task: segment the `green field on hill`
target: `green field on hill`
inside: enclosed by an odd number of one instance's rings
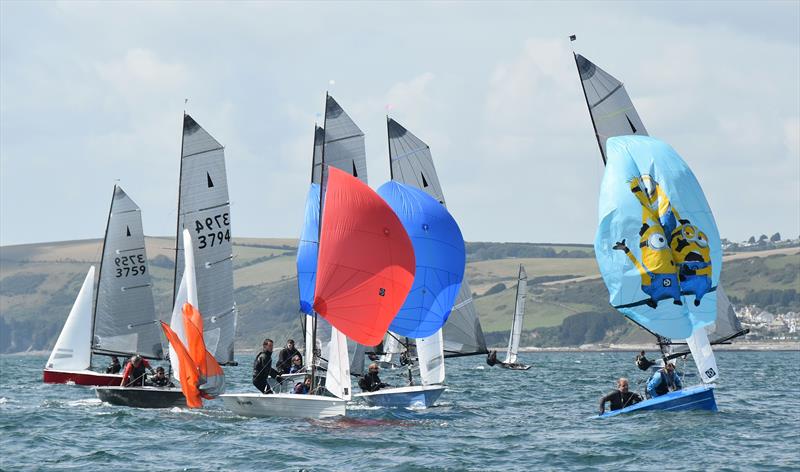
[[[523,345],[552,345],[600,341],[617,342],[642,340],[642,332],[608,307],[607,293],[599,277],[591,246],[559,244],[491,243],[467,243],[469,261],[466,273],[489,344],[504,345],[511,322],[519,263],[525,266],[529,280]],[[0,353],[50,349],[60,331],[89,266],[100,261],[101,240],[88,240],[1,247],[0,252]],[[234,240],[235,298],[238,307],[237,344],[240,348],[254,348],[265,335],[279,340],[289,336],[301,337],[295,272],[296,240],[243,238]],[[794,303],[800,282],[800,249],[790,249],[734,254],[725,263],[723,282],[732,300],[740,302],[759,300],[775,309]],[[171,313],[174,249],[174,239],[148,237],[146,241],[157,311],[165,321]],[[576,328],[593,334],[574,336]]]

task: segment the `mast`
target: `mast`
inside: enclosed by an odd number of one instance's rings
[[[95,291],[94,304],[92,310],[92,325],[90,342],[90,346],[94,347],[94,340],[95,324],[97,309],[97,304],[100,290],[99,289],[100,280],[102,275],[102,270],[104,259],[105,246],[108,237],[108,233],[114,202],[114,197],[116,194],[117,185],[115,183],[112,193],[112,197],[109,209],[103,242],[103,246],[101,250],[101,257],[98,270],[97,285],[97,290]],[[90,349],[90,368],[91,366],[91,361],[93,353],[93,349]]]
[[[325,172],[325,145],[326,139],[322,139],[322,149],[320,157],[320,194],[318,236],[318,249],[317,258],[319,255],[319,244],[321,241],[321,234],[323,211],[324,192]],[[312,304],[313,317],[312,326],[312,355],[311,359],[312,373],[312,391],[315,387],[316,381],[316,368],[315,359],[316,355],[317,319],[318,315],[314,309]],[[328,100],[329,94],[326,90],[325,111],[325,115],[323,119],[323,128],[325,133],[327,133]],[[313,154],[312,156],[312,181],[313,179]]]
[[[392,163],[392,158],[391,139],[390,134],[389,123],[390,119],[388,115],[386,116],[387,124],[387,142],[389,162],[390,180],[394,180],[394,173]]]
[[[176,227],[175,250],[174,260],[173,291],[172,305],[174,305],[177,294],[179,281],[177,277],[178,273],[178,264],[179,238],[181,238],[181,230],[180,226],[181,218],[181,195],[183,171],[183,152],[185,132],[184,133],[185,126],[186,114],[184,110],[181,131],[181,143],[179,171],[178,199],[177,204]]]

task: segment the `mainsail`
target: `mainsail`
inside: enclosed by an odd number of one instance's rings
[[[236,321],[236,310],[233,298],[233,274],[230,206],[223,146],[217,141],[189,115],[184,115],[176,243],[176,256],[173,299],[176,299],[183,270],[183,243],[181,235],[183,229],[189,229],[196,252],[195,266],[198,290],[198,310],[202,313],[204,324],[204,338],[208,349],[221,364],[234,362],[234,340]]]
[[[519,269],[516,296],[515,310],[510,333],[506,357],[503,363],[516,363],[523,323],[525,304],[527,289],[527,275],[524,267],[520,264]]]
[[[104,241],[94,313],[92,351],[99,354],[118,355],[139,354],[147,358],[160,359],[164,357],[155,308],[143,234],[141,212],[138,206],[119,186],[115,186]]]
[[[647,132],[622,83],[587,59],[579,54],[574,54],[575,61],[580,76],[585,98],[594,127],[603,162],[607,162],[607,155],[606,142],[609,137],[627,135],[647,135]]]
[[[446,206],[445,200],[433,162],[429,146],[411,133],[393,119],[388,118],[387,123],[392,180],[421,189]],[[488,352],[478,316],[472,297],[472,293],[467,280],[463,279],[450,316],[443,328],[443,343],[446,356],[450,357],[455,356],[479,354]]]

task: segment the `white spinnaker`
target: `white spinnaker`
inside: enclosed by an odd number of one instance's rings
[[[46,365],[46,369],[63,370],[86,370],[90,368],[91,358],[92,316],[92,309],[95,267],[91,266],[78,294]]]
[[[711,347],[705,328],[696,328],[691,337],[686,340],[701,378],[704,383],[711,383],[719,379],[719,374],[714,354]]]
[[[423,385],[443,384],[445,380],[445,372],[442,329],[428,337],[416,339],[417,351],[421,379]]]
[[[184,269],[175,301],[170,322],[170,326],[185,346],[187,342],[184,325],[182,310],[185,303],[190,303],[197,308],[197,290],[194,265],[194,255],[192,242],[188,230],[183,230],[184,253]],[[179,379],[179,364],[177,355],[171,343],[169,349],[170,361],[175,379]]]
[[[329,344],[329,348],[328,367],[326,375],[325,387],[330,393],[339,398],[346,400],[351,400],[350,363],[347,346],[347,337],[334,327],[331,327],[331,340]]]
[[[523,324],[526,294],[527,290],[527,276],[523,266],[521,264],[519,270],[514,318],[513,319],[506,356],[504,363],[516,363]]]

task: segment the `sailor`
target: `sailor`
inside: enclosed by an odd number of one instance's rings
[[[112,356],[111,358],[111,362],[109,365],[106,369],[106,373],[109,374],[116,374],[120,372],[122,368],[118,358],[117,356]]]
[[[312,380],[311,376],[306,376],[303,382],[298,382],[294,387],[293,393],[297,394],[307,394],[311,391]]]
[[[374,392],[384,388],[389,387],[389,385],[382,382],[379,377],[379,368],[377,363],[374,362],[369,365],[368,372],[359,381],[359,386],[363,392]]]
[[[682,387],[681,378],[675,373],[675,365],[671,363],[666,363],[665,367],[661,369],[652,376],[647,385],[647,392],[650,397],[655,397],[663,395],[671,391],[680,390]]]
[[[146,374],[146,369],[150,371],[151,375],[155,373],[147,361],[137,354],[130,359],[130,360],[125,367],[120,385],[125,387],[136,386],[142,386],[145,384]]]
[[[257,356],[254,362],[253,369],[253,374],[252,381],[254,386],[260,391],[266,394],[273,393],[267,382],[268,377],[272,377],[277,379],[280,373],[272,368],[272,363],[273,341],[267,337],[262,344],[262,350]]]
[[[646,371],[656,363],[646,358],[645,352],[646,351],[642,350],[639,355],[637,355],[635,362],[637,367],[642,371]]]
[[[176,387],[165,374],[165,371],[163,367],[160,366],[155,369],[155,375],[151,378],[149,382],[152,386],[159,387]]]
[[[494,350],[487,355],[487,359],[486,361],[489,366],[493,366],[497,364],[498,363],[497,356],[497,352],[498,351]]]
[[[295,343],[293,339],[289,339],[287,342],[286,347],[282,349],[279,353],[279,357],[276,365],[276,369],[282,373],[290,373],[290,369],[292,366],[292,360],[294,356],[300,356],[299,351],[295,347]],[[302,362],[302,356],[301,358],[301,364]]]
[[[641,395],[629,391],[629,382],[627,378],[619,378],[617,382],[617,390],[614,391],[601,398],[600,405],[599,415],[602,415],[605,411],[605,403],[610,401],[610,410],[613,411],[618,410],[633,405],[642,401]]]
[[[298,373],[303,371],[304,369],[301,356],[298,354],[292,357],[291,365],[288,371],[289,374]]]

